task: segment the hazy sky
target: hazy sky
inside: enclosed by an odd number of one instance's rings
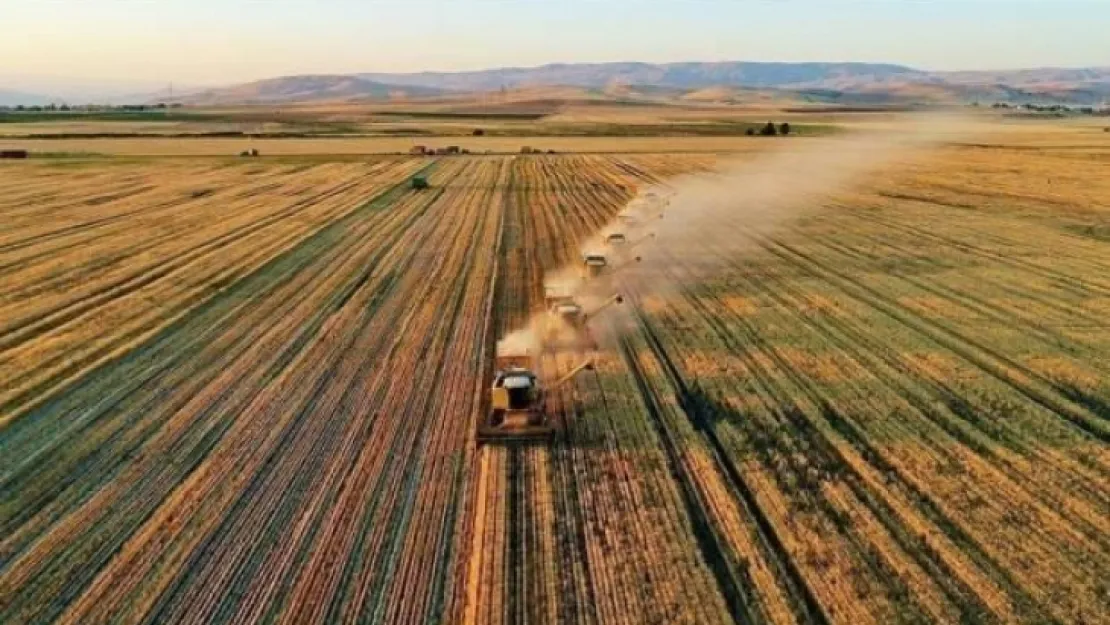
[[[1041,66],[1110,65],[1110,0],[379,0],[0,0],[0,76],[43,75],[78,78],[112,78],[188,84],[216,84],[287,74],[470,69],[555,62],[637,60],[657,62],[681,60],[884,61],[931,69],[987,69]]]

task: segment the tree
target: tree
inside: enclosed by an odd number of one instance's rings
[[[760,131],[761,136],[776,136],[778,133],[777,129],[773,122],[769,121]]]
[[[785,136],[790,134],[792,129],[788,122],[783,122],[779,128],[779,133]]]
[[[755,129],[750,127],[746,129],[746,133],[744,133],[748,136],[755,136]]]
[[[485,134],[485,130],[480,128],[473,130],[473,136],[484,136]]]

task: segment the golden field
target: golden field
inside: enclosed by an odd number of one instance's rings
[[[480,446],[474,441],[497,340],[543,309],[544,276],[576,261],[582,247],[643,189],[676,187],[685,176],[759,161],[771,152],[836,150],[835,137],[394,137],[254,139],[262,158],[235,158],[247,139],[153,138],[19,140],[34,152],[103,154],[0,163],[0,623],[196,622],[697,623],[1106,623],[1110,586],[1110,343],[1110,136],[1095,123],[983,119],[827,191],[769,229],[741,216],[744,190],[737,189],[736,219],[718,219],[695,250],[660,239],[643,247],[644,267],[615,275],[611,287],[625,294],[625,315],[596,319],[606,335],[596,367],[551,398],[565,429],[553,443],[520,447]],[[842,116],[829,119],[853,133],[897,132],[904,120]],[[398,155],[414,144],[457,145],[496,154],[424,158]],[[566,371],[574,356],[546,356],[545,371]],[[559,151],[553,155],[515,155],[522,144]],[[407,181],[426,174],[432,188],[414,192]]]

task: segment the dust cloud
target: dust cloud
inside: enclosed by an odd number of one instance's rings
[[[538,325],[540,320],[534,316],[525,327],[513,331],[497,342],[497,356],[525,355],[539,353],[542,347]]]
[[[756,245],[754,240],[817,212],[832,195],[843,192],[922,150],[955,139],[966,140],[973,127],[957,117],[932,115],[903,120],[884,129],[862,130],[841,136],[818,139],[765,139],[778,142],[771,150],[721,164],[715,171],[675,178],[663,186],[646,189],[597,234],[582,243],[581,254],[605,253],[610,266],[606,275],[584,281],[577,265],[553,272],[545,280],[545,286],[564,290],[586,308],[619,292],[637,298],[667,294],[684,283],[709,277]],[[603,332],[618,333],[634,324],[629,304],[608,308],[609,324],[590,324],[604,344]],[[506,348],[539,349],[538,333],[526,327],[503,340]],[[625,235],[624,245],[611,245],[606,238],[615,232]]]
[[[742,161],[726,162],[715,172],[678,178],[661,191],[670,196],[664,217],[643,225],[630,237],[642,236],[647,229],[656,236],[638,251],[644,261],[622,277],[627,281],[632,279],[648,290],[656,289],[665,267],[678,268],[687,272],[686,278],[698,278],[719,268],[720,263],[746,250],[753,236],[768,234],[817,211],[833,195],[847,190],[924,148],[941,143],[963,126],[960,120],[945,116],[909,120],[889,130],[863,131],[846,136],[802,141],[782,140],[773,150]]]

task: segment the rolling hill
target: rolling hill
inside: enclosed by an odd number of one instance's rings
[[[650,87],[679,91],[675,97],[688,101],[729,100],[776,97],[871,103],[949,103],[998,100],[1011,102],[1052,101],[1081,104],[1097,104],[1110,98],[1110,68],[1045,68],[993,71],[931,72],[895,64],[718,62],[653,64],[641,63],[555,64],[531,68],[506,68],[467,72],[427,72],[403,74],[359,74],[363,78],[395,84],[461,91],[485,91],[534,85],[564,85],[610,89],[616,84],[634,90]]]
[[[627,101],[730,103],[758,100],[774,100],[850,104],[928,104],[1005,101],[1010,103],[1043,102],[1096,105],[1110,99],[1110,68],[1057,69],[1053,68],[996,71],[930,72],[894,64],[844,63],[766,63],[740,62],[652,64],[632,63],[556,64],[530,68],[504,68],[465,72],[429,72],[396,74],[316,75],[282,77],[199,92],[179,100],[191,104],[272,103],[327,100],[344,101],[434,98],[493,92],[509,93],[540,88],[585,90],[591,98]]]
[[[898,65],[855,63],[768,63],[750,62],[680,63],[654,64],[630,62],[624,63],[574,64],[554,64],[531,68],[505,68],[466,72],[428,72],[405,74],[359,74],[361,78],[404,85],[431,87],[464,91],[483,91],[541,84],[554,84],[601,88],[614,84],[639,85],[694,89],[718,85],[742,85],[752,87],[781,87],[842,77],[874,78],[922,75],[918,70]]]
[[[352,75],[302,75],[268,79],[221,88],[210,89],[181,97],[177,100],[189,104],[274,103],[322,100],[382,100],[433,96],[443,94],[443,89],[423,86],[388,84]]]

